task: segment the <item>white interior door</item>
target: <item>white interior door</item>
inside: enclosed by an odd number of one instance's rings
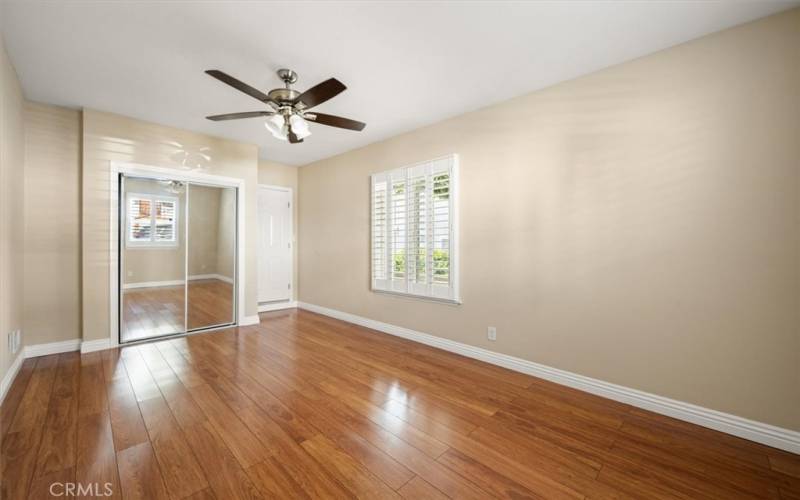
[[[286,300],[291,299],[292,277],[292,193],[288,190],[261,186],[259,190],[258,204],[259,210],[259,235],[258,284],[259,288],[258,302],[266,302]]]

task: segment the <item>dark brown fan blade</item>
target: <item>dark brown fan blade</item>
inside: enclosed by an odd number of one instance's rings
[[[297,97],[296,101],[300,102],[308,109],[324,102],[334,97],[346,89],[346,86],[334,78],[331,78],[309,89]]]
[[[358,131],[360,131],[364,129],[366,125],[365,123],[337,116],[315,112],[308,114],[316,117],[307,116],[308,119],[313,122],[335,127]]]
[[[264,93],[219,70],[207,70],[206,73],[213,77],[262,102],[268,103],[273,101]]]
[[[274,114],[273,112],[265,111],[254,111],[252,112],[244,112],[224,114],[208,116],[206,118],[213,121],[234,120],[239,119],[259,117],[270,116]]]
[[[289,142],[293,144],[303,142],[303,139],[297,137],[294,132],[290,129],[289,128],[288,136]]]

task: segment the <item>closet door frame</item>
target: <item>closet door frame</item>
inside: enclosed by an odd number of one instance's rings
[[[87,352],[120,345],[121,298],[120,287],[121,278],[120,253],[120,204],[124,202],[121,191],[120,175],[146,178],[171,180],[236,189],[236,245],[234,315],[233,325],[226,325],[216,328],[228,328],[250,323],[245,313],[245,183],[244,179],[164,167],[124,162],[110,162],[109,173],[109,304],[109,338],[83,342],[82,351]],[[182,335],[210,331],[215,327],[177,334]],[[147,341],[165,337],[153,337]]]

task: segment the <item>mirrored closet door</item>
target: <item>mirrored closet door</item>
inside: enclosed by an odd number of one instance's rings
[[[191,184],[188,187],[190,201],[188,211],[188,238],[187,329],[192,330],[234,323],[234,293],[236,229],[235,211],[236,211],[235,188],[220,187]]]
[[[236,251],[237,237],[236,188],[205,185],[173,180],[120,176],[119,268],[120,284],[120,308],[119,327],[121,343],[185,333],[198,330],[236,324]]]

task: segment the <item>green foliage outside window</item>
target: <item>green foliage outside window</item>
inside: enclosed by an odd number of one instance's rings
[[[441,284],[449,282],[449,250],[441,249],[434,249],[433,254],[432,282]],[[450,177],[449,173],[433,175],[433,206],[427,210],[434,209],[442,204],[436,202],[447,202],[450,193],[449,186]],[[407,266],[406,250],[401,248],[393,252],[392,259],[392,277],[401,279],[406,278]],[[412,207],[425,207],[425,182],[424,178],[413,180],[409,187],[411,198],[409,202]],[[423,278],[418,281],[426,281],[423,277],[426,272],[426,261],[425,250],[416,254],[416,269],[412,270],[411,281],[416,277]],[[418,213],[412,212],[409,215],[409,226],[408,230],[410,235],[417,235],[423,222]],[[397,197],[406,194],[406,182],[398,182],[392,185],[393,197]],[[420,240],[410,236],[412,246]],[[405,201],[398,205],[405,212]]]
[[[449,281],[449,250],[435,249],[433,252],[433,281],[440,283]],[[397,276],[404,276],[406,271],[406,254],[404,249],[400,249],[393,254],[393,274]],[[425,267],[425,255],[417,254],[417,274],[423,274]]]

